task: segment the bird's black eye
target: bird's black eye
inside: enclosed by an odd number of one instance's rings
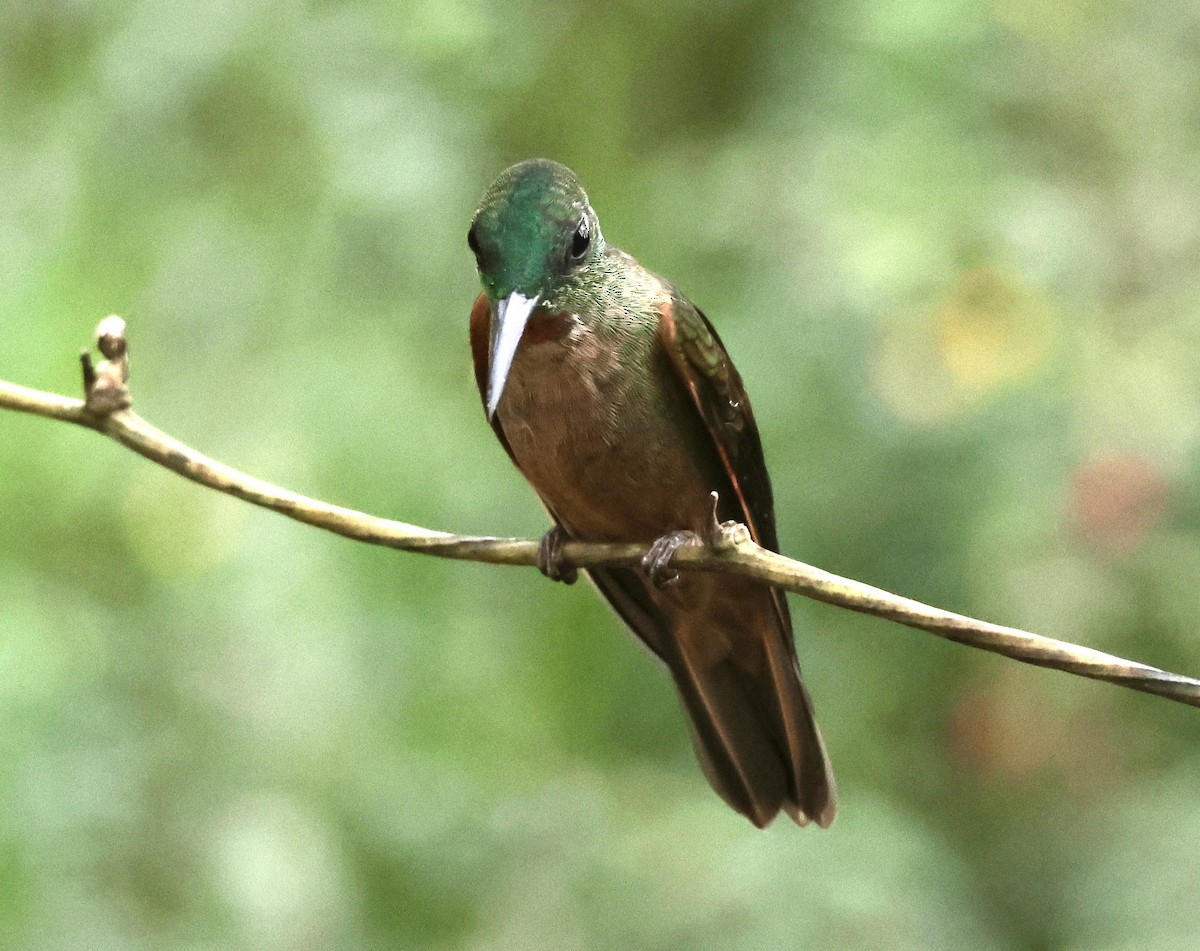
[[[467,241],[468,245],[473,254],[478,256],[480,252],[480,247],[475,227],[473,226],[468,230]]]
[[[589,248],[591,240],[590,227],[586,216],[580,220],[573,236],[569,252],[569,263],[577,263],[581,261]]]

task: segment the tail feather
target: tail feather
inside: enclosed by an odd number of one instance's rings
[[[825,748],[813,716],[811,699],[801,679],[791,641],[791,621],[782,595],[755,583],[727,579],[717,586],[707,577],[680,578],[672,599],[652,589],[643,574],[625,569],[594,569],[589,572],[600,591],[671,674],[686,713],[697,758],[710,785],[733,808],[759,827],[766,826],[782,811],[802,826],[812,821],[825,828],[833,821],[836,808],[834,781]]]
[[[789,637],[769,636],[765,641],[773,687],[768,693],[775,698],[791,767],[791,795],[783,806],[792,819],[802,826],[811,820],[826,829],[832,822],[836,812],[836,788],[827,752],[815,719],[811,697],[801,678],[797,660]],[[772,592],[781,606],[781,614],[790,635],[791,625],[783,595],[778,592]]]
[[[673,668],[674,679],[687,715],[694,748],[702,769],[711,786],[730,806],[761,828],[770,823],[790,798],[790,783],[777,743],[768,731],[753,700],[748,697],[740,673],[728,663],[705,669]]]
[[[696,754],[711,785],[729,805],[760,827],[769,824],[781,810],[802,826],[812,821],[825,828],[833,821],[836,809],[836,794],[827,754],[813,715],[811,700],[802,682],[791,645],[780,622],[787,617],[764,613],[755,618],[753,598],[735,631],[720,627],[720,618],[707,613],[695,618],[681,618],[667,643],[675,646],[674,656],[666,659],[689,719]],[[736,639],[737,649],[713,658],[713,641]]]

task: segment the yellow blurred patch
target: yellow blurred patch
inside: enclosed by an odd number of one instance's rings
[[[1049,350],[1055,323],[1048,302],[1010,276],[986,266],[965,272],[935,314],[939,347],[947,368],[959,386],[986,391],[1007,382],[1028,376],[1045,358]]]
[[[946,421],[980,404],[985,397],[1004,387],[1029,378],[1047,360],[1057,336],[1057,316],[1046,298],[1020,281],[1015,275],[987,265],[965,271],[940,301],[918,308],[883,329],[871,374],[874,387],[891,410],[906,421],[928,425]]]

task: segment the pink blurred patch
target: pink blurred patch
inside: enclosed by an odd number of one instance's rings
[[[947,729],[949,752],[956,765],[983,784],[1027,791],[1040,787],[1057,789],[1079,803],[1089,801],[1119,786],[1128,771],[1124,752],[1133,746],[1098,688],[1095,698],[1078,704],[1055,697],[1056,684],[1019,665],[965,684],[952,707]]]
[[[1088,546],[1105,555],[1125,555],[1139,549],[1162,518],[1170,487],[1165,477],[1144,458],[1131,452],[1094,457],[1077,468],[1072,476],[1072,501],[1070,517],[1075,529]]]

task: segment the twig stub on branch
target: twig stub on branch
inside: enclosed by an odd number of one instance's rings
[[[89,352],[85,349],[81,353],[84,393],[86,410],[97,416],[107,416],[130,407],[132,402],[128,386],[129,372],[129,362],[124,320],[116,315],[111,315],[100,322],[96,331],[96,345],[104,359],[94,366]]]

